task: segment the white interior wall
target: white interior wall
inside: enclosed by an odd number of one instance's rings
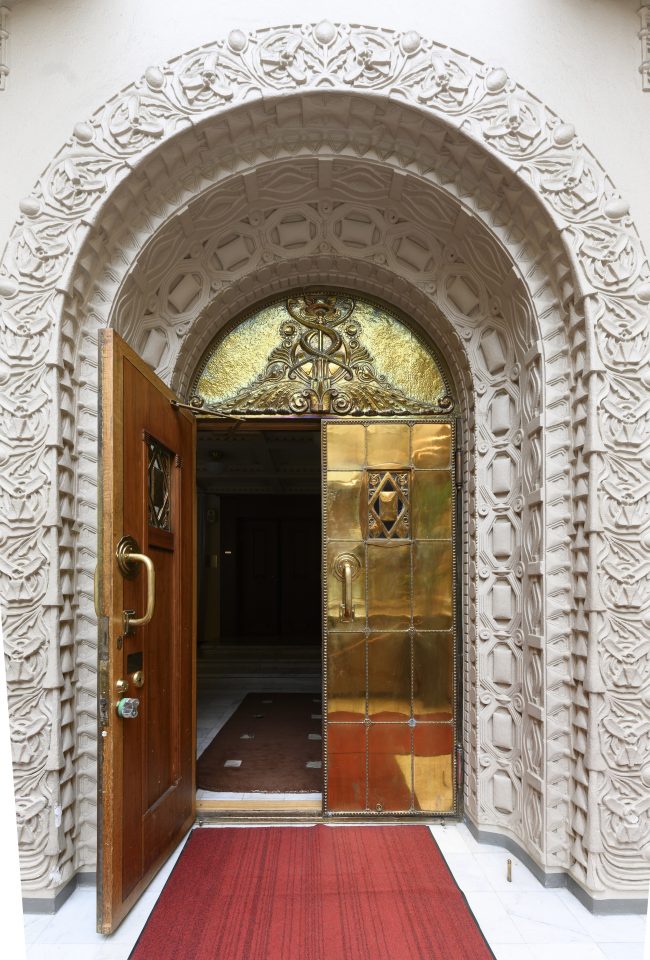
[[[650,193],[647,189],[647,159],[650,154],[650,95],[642,93],[638,68],[641,57],[637,0],[403,0],[399,5],[392,0],[288,0],[277,3],[252,0],[238,4],[200,0],[17,0],[9,16],[9,76],[6,90],[0,93],[0,128],[5,149],[0,167],[0,249],[18,213],[18,201],[30,191],[39,173],[81,120],[147,69],[195,46],[226,36],[230,30],[332,19],[413,30],[492,64],[505,67],[509,74],[576,127],[579,135],[600,161],[631,206],[631,212],[644,241],[650,241]]]

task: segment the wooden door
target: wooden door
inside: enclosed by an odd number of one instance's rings
[[[456,710],[454,547],[455,508],[454,431],[451,421],[353,421],[323,422],[324,495],[325,637],[325,744],[326,768],[325,811],[330,814],[454,814],[457,810],[456,767]]]
[[[97,595],[99,622],[99,740],[98,931],[110,934],[119,924],[194,821],[194,790],[195,505],[195,425],[191,415],[170,405],[174,395],[115,333],[103,330],[100,345],[101,378],[100,493],[99,553]],[[138,625],[150,613],[150,622]]]

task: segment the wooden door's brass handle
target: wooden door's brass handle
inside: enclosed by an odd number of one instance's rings
[[[354,620],[355,616],[355,610],[352,598],[352,581],[358,576],[361,566],[360,562],[357,557],[351,554],[341,554],[336,559],[334,563],[334,574],[342,583],[342,601],[340,605],[340,616],[339,618],[341,622],[350,622]]]
[[[126,536],[121,538],[116,549],[116,559],[121,573],[127,579],[133,579],[136,575],[140,564],[145,567],[147,580],[147,600],[144,614],[140,617],[135,617],[135,610],[123,610],[124,633],[128,634],[133,627],[145,626],[152,620],[155,606],[155,570],[151,558],[139,551],[139,547],[134,538]]]

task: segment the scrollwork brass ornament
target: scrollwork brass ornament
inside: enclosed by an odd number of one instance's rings
[[[263,372],[232,395],[218,400],[219,411],[228,414],[282,414],[289,415],[312,414],[355,415],[414,415],[448,413],[453,407],[453,401],[445,391],[443,377],[437,377],[443,390],[428,403],[411,396],[391,381],[390,376],[378,370],[376,360],[363,341],[364,327],[356,312],[357,300],[344,292],[306,292],[287,297],[277,332],[280,341],[268,354]],[[210,410],[212,404],[200,395],[201,378],[190,404]]]

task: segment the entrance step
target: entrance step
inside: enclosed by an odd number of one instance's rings
[[[276,646],[247,644],[229,645],[216,645],[202,647],[198,652],[197,665],[197,675],[200,681],[209,678],[218,678],[234,682],[238,680],[259,679],[272,680],[276,683],[281,680],[302,680],[313,686],[314,680],[319,681],[322,673],[321,649],[313,646],[283,645]]]

